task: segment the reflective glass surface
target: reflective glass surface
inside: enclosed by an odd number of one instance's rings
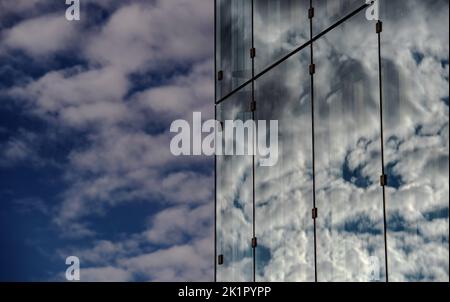
[[[256,220],[256,235],[258,239],[258,246],[256,250],[256,265],[257,281],[314,281],[313,226],[311,217],[312,199],[312,177],[311,125],[310,78],[308,71],[310,56],[309,49],[305,49],[278,66],[256,81],[256,98],[257,102],[256,119],[264,122],[268,126],[271,119],[278,122],[278,133],[273,132],[269,135],[278,135],[278,161],[272,166],[261,166],[261,159],[268,157],[259,155],[255,168]],[[269,143],[269,137],[260,140]]]
[[[226,155],[222,156],[217,156],[217,171],[221,171],[217,175],[217,230],[218,254],[224,255],[224,264],[218,266],[217,275],[217,281],[246,281],[248,282],[253,280],[253,260],[251,244],[252,232],[253,209],[252,192],[252,156],[232,155]],[[244,122],[252,118],[251,112],[249,112],[250,95],[247,89],[231,96],[227,101],[217,105],[217,120],[226,123],[225,121],[240,121]],[[226,143],[236,149],[236,140],[224,141],[224,147]]]
[[[366,3],[366,0],[313,0],[313,4],[315,11],[314,21],[313,26],[313,36],[318,34],[352,12]],[[364,10],[361,14],[365,14]]]
[[[381,157],[379,113],[377,36],[374,30],[374,23],[367,21],[363,15],[359,15],[334,30],[314,44],[316,67],[315,83],[316,101],[316,166],[318,219],[317,220],[317,238],[318,281],[384,281],[384,248],[383,225],[382,190],[379,181],[381,173]]]
[[[309,1],[283,0],[254,0],[254,35],[256,52],[255,65],[255,72],[258,73],[266,67],[290,52],[297,47],[309,40],[309,22],[308,15]]]
[[[244,168],[239,169],[217,168],[217,174],[223,183],[239,183],[245,190],[217,190],[221,200],[244,200],[248,207],[238,206],[242,218],[234,224],[236,237],[224,235],[230,229],[222,230],[224,211],[217,226],[221,250],[239,250],[237,265],[226,264],[218,269],[218,276],[224,276],[224,270],[233,271],[226,276],[243,276],[251,281],[254,271],[257,281],[314,281],[314,268],[319,281],[356,281],[369,282],[400,281],[449,281],[449,140],[448,136],[449,104],[449,3],[443,0],[379,1],[379,15],[384,25],[381,33],[381,61],[378,56],[378,36],[375,29],[376,21],[367,19],[368,11],[362,10],[314,42],[314,119],[316,199],[318,214],[316,221],[317,246],[314,250],[314,224],[311,216],[313,177],[311,104],[312,100],[309,70],[310,51],[309,46],[256,79],[254,91],[256,104],[255,118],[268,124],[270,120],[278,120],[278,162],[269,168],[261,165],[262,156],[256,156],[254,192],[248,174],[253,165],[249,158],[232,159]],[[308,1],[254,0],[255,75],[309,39]],[[313,34],[317,35],[366,3],[362,0],[314,0]],[[248,85],[216,107],[232,117],[247,110],[252,97],[252,86]],[[250,243],[254,226],[258,241],[254,266]],[[380,177],[384,168],[387,179],[384,198]],[[379,61],[382,67],[382,88],[379,81]],[[254,210],[252,203],[252,192],[256,195]],[[252,219],[252,209],[255,213],[254,225]]]
[[[449,115],[448,60],[449,44],[448,1],[383,1],[381,7],[381,17],[384,21],[384,30],[382,38],[383,87],[386,158],[386,171],[388,175],[387,200],[388,252],[390,281],[449,281],[449,144],[448,129]],[[417,27],[410,26],[417,23]]]
[[[218,72],[222,71],[223,75],[223,79],[216,82],[217,99],[219,99],[236,88],[247,80],[251,78],[252,74],[252,67],[250,55],[250,51],[252,44],[252,18],[251,13],[252,5],[252,1],[242,0],[218,0],[216,3],[216,67]]]

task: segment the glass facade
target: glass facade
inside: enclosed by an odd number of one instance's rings
[[[252,8],[251,1],[243,0],[220,0],[216,2],[216,59],[216,64],[222,73],[216,80],[216,92],[219,97],[223,97],[252,77],[252,68],[251,59],[248,54],[252,44]]]
[[[216,161],[217,169],[222,172],[216,176],[217,201],[218,221],[222,227],[217,230],[217,238],[218,248],[228,259],[218,269],[219,281],[232,280],[244,282],[252,281],[253,272],[252,249],[246,240],[252,237],[252,181],[253,177],[252,160],[251,156],[233,155],[226,155],[224,156],[218,156]],[[227,101],[217,105],[216,112],[218,121],[234,120],[245,121],[251,118],[251,114],[248,109],[248,99],[250,95],[247,91],[243,90],[232,95]],[[235,141],[227,142],[225,143],[232,144],[235,148]]]
[[[254,3],[254,44],[257,51],[257,60],[255,57],[255,72],[259,73],[270,65],[290,52],[298,46],[309,40],[309,22],[307,14],[298,14],[298,12],[307,10],[309,5],[308,1],[286,0],[256,0]]]
[[[449,115],[448,62],[448,1],[435,0],[393,1],[379,1],[379,20],[367,18],[375,7],[363,0],[216,0],[216,118],[220,121],[278,120],[278,162],[272,166],[263,166],[258,155],[216,155],[216,281],[449,281],[449,157],[448,134]]]
[[[258,240],[258,245],[256,249],[256,281],[275,281],[279,280],[294,281],[307,281],[313,278],[314,266],[312,226],[310,213],[312,188],[311,177],[311,154],[310,81],[308,70],[308,65],[310,54],[308,49],[291,57],[255,81],[255,97],[258,101],[254,119],[267,121],[278,120],[278,162],[272,166],[261,166],[258,154],[255,169],[255,235]]]
[[[384,281],[384,253],[382,188],[379,182],[381,167],[379,106],[377,36],[374,32],[374,24],[366,20],[365,14],[358,14],[319,40],[314,45],[316,68],[315,82],[316,108],[316,202],[321,215],[317,220],[317,255],[319,276],[318,281],[367,281],[372,278]],[[369,264],[372,259],[377,262],[376,276],[371,276],[372,268]]]

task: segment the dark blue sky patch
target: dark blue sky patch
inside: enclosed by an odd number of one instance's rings
[[[273,198],[269,198],[271,199],[264,199],[264,200],[262,203],[261,200],[256,200],[256,211],[259,211],[259,209],[263,209],[269,205],[270,203],[274,202],[275,199]],[[268,187],[268,185],[264,183],[264,184],[259,185],[259,188],[258,193],[259,191],[262,195],[266,190],[262,189],[264,187]]]
[[[0,69],[0,89],[10,88],[14,86],[21,86],[26,84],[33,80],[37,79],[46,74],[49,70],[47,66],[42,65],[37,62],[33,62],[33,59],[28,56],[22,51],[16,50],[12,50],[6,55],[0,56],[0,66],[2,66]],[[13,77],[18,75],[18,78]]]
[[[57,239],[57,234],[48,227],[49,221],[48,217],[43,217],[39,213],[19,214],[13,211],[0,210],[0,240],[2,244],[0,251],[0,281],[39,281],[53,279],[54,272],[65,272],[64,261],[58,261],[54,256],[54,250],[63,244]]]
[[[440,99],[443,101],[448,107],[449,105],[449,96],[447,96]]]
[[[429,279],[422,270],[420,270],[414,273],[405,273],[405,278],[407,281],[408,282],[415,282],[424,281],[425,279]]]
[[[449,208],[447,207],[443,207],[445,208],[440,208],[427,212],[423,214],[424,218],[428,221],[431,221],[437,219],[448,219],[449,217]]]
[[[236,265],[235,261],[236,262],[240,262],[245,259],[250,259],[253,257],[252,253],[252,249],[250,245],[244,249],[240,249],[241,244],[237,242],[231,243],[232,244],[227,244],[222,247],[218,249],[218,253],[224,254],[224,263],[225,267],[232,267]],[[249,277],[252,276],[252,267],[251,263],[244,268],[243,267],[244,275]],[[217,268],[220,269],[220,267]]]
[[[23,20],[25,16],[21,16],[16,14],[7,14],[1,17],[0,20],[0,30],[4,30],[10,28],[11,28],[16,24]]]
[[[399,189],[404,183],[404,182],[401,175],[400,174],[395,172],[395,168],[398,163],[399,162],[391,162],[386,165],[386,167],[387,183],[387,187],[392,187],[396,189]]]
[[[415,61],[418,66],[421,62],[422,62],[424,58],[424,54],[419,52],[413,51],[412,54],[413,58]]]
[[[129,75],[129,79],[132,86],[129,90],[127,94],[126,98],[128,98],[135,94],[154,87],[159,87],[170,83],[174,78],[185,75],[188,75],[191,70],[192,64],[179,64],[175,66],[169,66],[160,70],[156,71],[137,72]]]
[[[381,230],[379,226],[377,226],[377,222],[373,221],[366,215],[362,214],[351,218],[344,222],[343,225],[337,226],[337,231],[344,231],[349,233],[360,234],[381,235]]]
[[[8,105],[0,107],[0,127],[7,130],[0,132],[0,143],[6,143],[12,139],[21,139],[21,136],[29,134],[34,137],[30,147],[35,154],[34,155],[44,161],[49,160],[56,164],[63,164],[67,163],[68,155],[75,150],[81,149],[89,144],[85,131],[79,131],[56,127],[52,124],[41,119],[37,118],[30,114],[18,104],[7,100],[2,100],[0,97],[0,101]]]
[[[59,12],[64,16],[67,6],[64,1],[58,1],[53,0],[49,1],[41,1],[36,3],[32,9],[23,10],[19,13],[13,12],[3,15],[0,19],[0,30],[8,29],[13,27],[19,23],[23,21],[43,16],[43,15],[55,13]]]
[[[69,160],[69,156],[74,152],[90,144],[86,136],[84,136],[82,131],[76,131],[61,129],[53,129],[43,133],[42,140],[38,148],[39,156],[45,159],[53,160],[56,163],[63,165],[67,164]]]
[[[10,65],[8,64],[7,64],[0,67],[0,90],[7,88],[10,88],[17,85],[21,85],[26,83],[29,82],[29,75],[21,71],[16,69]]]
[[[61,238],[51,218],[57,206],[61,203],[62,194],[67,187],[64,177],[68,153],[86,143],[83,136],[54,126],[29,114],[16,102],[2,98],[0,110],[0,127],[5,130],[0,133],[0,143],[7,143],[11,140],[20,139],[28,134],[32,135],[33,139],[29,142],[30,156],[10,166],[2,166],[0,170],[0,241],[5,248],[0,250],[0,280],[15,281],[28,281],[54,279],[56,273],[63,273],[66,267],[64,261],[56,258],[55,250],[68,244],[66,240]]]
[[[168,127],[165,125],[157,121],[151,120],[147,121],[143,127],[144,132],[148,134],[153,136],[160,135],[168,131]]]
[[[398,137],[395,135],[391,136],[386,140],[386,142],[387,146],[394,147],[396,151],[397,150],[398,150],[400,145],[402,142],[402,140]]]
[[[244,202],[239,198],[235,196],[233,199],[233,207],[237,209],[242,210],[244,209],[244,205],[243,207]]]
[[[417,125],[415,128],[415,135],[419,136],[423,135],[422,134],[423,125]]]
[[[239,189],[235,190],[233,198],[233,206],[238,209],[243,210],[241,211],[245,214],[244,210],[245,204],[245,203],[249,201],[243,200],[241,199],[239,193],[240,190]],[[241,186],[245,184],[249,176],[249,175],[248,171],[241,176],[239,180]]]
[[[0,170],[0,194],[2,201],[0,209],[6,209],[10,206],[9,203],[14,200],[33,197],[42,199],[49,205],[56,203],[56,197],[64,186],[62,170],[49,166],[44,169],[26,164],[19,164],[12,167],[2,167]]]
[[[60,70],[78,67],[84,70],[88,70],[90,66],[88,61],[80,54],[75,50],[65,50],[67,51],[60,52],[49,58],[45,61],[38,62],[34,63],[45,68],[48,70]]]
[[[23,86],[42,77],[49,72],[77,67],[84,69],[89,69],[89,63],[78,53],[74,50],[68,50],[54,55],[50,57],[35,59],[29,56],[21,50],[12,50],[6,55],[0,56],[0,83],[0,89],[12,88],[14,86]]]
[[[8,130],[4,132],[0,132],[0,142],[4,142],[11,137],[15,135],[21,130],[32,130],[36,132],[40,132],[45,130],[47,128],[47,124],[42,120],[32,116],[28,114],[21,106],[9,99],[0,96],[0,127]]]
[[[52,209],[58,202],[57,197],[64,185],[61,181],[61,171],[52,168],[42,169],[36,169],[28,165],[17,165],[11,168],[0,168],[0,241],[5,248],[0,249],[0,280],[9,281],[22,281],[43,280],[53,277],[57,264],[54,255],[55,249],[63,244],[51,224],[51,220],[47,215],[51,214]]]
[[[272,257],[272,255],[270,249],[264,245],[258,244],[256,251],[256,262],[257,274],[262,275],[263,275],[264,272],[266,267],[269,263]]]
[[[369,243],[367,247],[367,250],[370,255],[373,255],[377,253],[379,248],[379,246],[378,248],[375,244],[371,244]],[[381,234],[381,231],[380,232]]]
[[[430,235],[419,230],[417,231],[417,235],[421,237],[423,241],[423,244],[436,244],[436,243],[440,245],[448,244],[448,235],[443,234],[436,236],[430,236]]]
[[[411,230],[409,225],[406,219],[398,212],[393,212],[389,214],[388,214],[386,226],[387,226],[388,231],[395,232],[410,232],[414,230]]]
[[[364,167],[363,165],[358,166],[357,168],[352,170],[349,165],[348,156],[347,157],[342,167],[342,175],[345,181],[349,182],[355,185],[356,187],[361,188],[366,188],[370,186],[371,184],[370,178],[364,175],[363,175],[362,171]]]
[[[81,3],[80,8],[81,19],[84,27],[91,27],[96,26],[98,27],[106,23],[111,15],[111,11],[113,11],[118,7],[117,3],[114,3],[108,7],[110,9],[106,9],[100,5],[94,2],[87,3]]]
[[[148,200],[135,200],[131,203],[123,203],[113,207],[109,207],[100,215],[94,215],[86,218],[91,226],[102,240],[109,240],[113,242],[117,240],[122,240],[128,234],[135,234],[145,231],[149,217],[154,215],[165,208],[163,205],[150,199]]]

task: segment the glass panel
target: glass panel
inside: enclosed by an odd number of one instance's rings
[[[381,166],[378,82],[378,72],[377,37],[374,23],[367,21],[363,12],[327,34],[314,44],[316,68],[315,85],[316,103],[316,176],[317,183],[316,200],[318,209],[317,230],[318,281],[385,281],[382,192],[379,182]]]
[[[229,155],[223,156],[217,155],[217,242],[218,246],[217,253],[224,255],[224,264],[217,267],[217,281],[253,281],[253,258],[251,245],[253,213],[252,192],[252,156],[234,155]],[[245,89],[238,92],[223,102],[217,105],[217,119],[225,123],[226,120],[240,121],[244,122],[252,118],[251,112],[249,112],[249,103],[251,92]],[[236,148],[236,140],[230,140],[231,144]]]
[[[448,1],[417,0],[413,1],[382,1],[381,18],[384,22],[382,38],[385,138],[387,175],[388,173],[387,204],[388,223],[389,273],[390,281],[449,281],[449,168],[449,139],[448,135],[449,105],[449,5]]]
[[[313,0],[313,5],[315,8],[315,16],[313,20],[313,36],[318,34],[344,17],[366,3],[365,0]],[[360,12],[364,15],[366,13]]]
[[[217,24],[216,29],[216,61],[217,71],[223,71],[223,80],[217,82],[217,98],[219,99],[236,88],[247,80],[251,78],[251,60],[250,55],[252,30],[251,25],[251,1],[243,0],[217,0],[217,5],[216,20]]]
[[[311,217],[312,201],[312,167],[311,134],[310,77],[308,71],[310,56],[310,49],[306,49],[265,74],[256,81],[256,98],[257,102],[256,119],[265,123],[269,130],[269,120],[278,121],[278,132],[268,132],[267,136],[260,132],[257,137],[265,139],[264,143],[270,144],[270,135],[278,135],[278,160],[274,166],[263,166],[261,160],[268,158],[258,155],[255,175],[256,191],[256,235],[258,239],[258,246],[256,250],[256,263],[257,281],[314,281],[314,265],[313,222]],[[277,158],[271,153],[272,159]]]
[[[255,70],[256,74],[297,47],[309,40],[309,22],[308,15],[309,1],[285,0],[254,0],[254,35],[256,52],[255,65]]]

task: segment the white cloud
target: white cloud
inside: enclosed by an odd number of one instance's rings
[[[77,35],[77,30],[74,23],[71,23],[66,20],[63,14],[53,15],[40,16],[33,19],[25,20],[4,33],[4,45],[11,48],[20,49],[33,56],[47,56],[59,51],[65,50],[76,44],[79,37]]]
[[[160,212],[151,219],[151,228],[146,233],[147,238],[153,243],[160,244],[172,244],[185,241],[184,236],[197,237],[207,237],[211,232],[214,213],[212,204],[210,203],[193,209],[186,207],[169,208]]]
[[[138,274],[143,275],[149,280],[156,281],[177,281],[181,282],[194,281],[210,281],[212,277],[212,270],[211,259],[213,259],[213,241],[209,238],[205,238],[200,240],[196,240],[187,245],[176,245],[166,249],[161,249],[151,253],[145,254],[120,261],[121,265],[128,270]]]
[[[202,112],[204,120],[213,116],[213,107],[211,104],[214,98],[214,89],[213,74],[212,70],[213,62],[208,59],[193,66],[192,70],[188,75],[176,76],[169,83],[148,89],[136,94],[133,98],[136,102],[136,109],[151,114],[156,115],[159,120],[166,121],[170,121],[176,118],[183,118],[189,120],[192,118],[192,112]]]
[[[26,100],[30,111],[39,117],[46,119],[52,119],[56,116],[60,123],[66,126],[76,128],[90,127],[94,123],[102,123],[109,124],[119,122],[127,118],[125,105],[122,103],[122,99],[127,90],[129,84],[125,76],[116,70],[108,68],[84,71],[80,67],[67,70],[59,71],[52,71],[35,81],[25,86],[12,88],[8,93],[13,97],[18,97]]]
[[[125,71],[131,71],[169,67],[173,64],[199,61],[210,55],[211,51],[210,41],[211,26],[213,18],[211,12],[213,5],[212,1],[204,0],[194,1],[182,0],[180,1],[157,1],[146,4],[142,3],[137,3],[125,6],[114,13],[106,25],[99,33],[92,36],[86,50],[86,55],[94,62],[116,66]]]

